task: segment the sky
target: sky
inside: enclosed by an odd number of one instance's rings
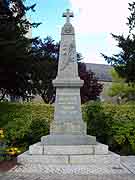
[[[37,28],[32,28],[32,37],[38,37],[44,38],[50,36],[57,42],[59,42],[61,38],[61,29],[65,22],[65,18],[62,17],[63,12],[68,8],[73,11],[75,17],[70,21],[74,26],[76,34],[76,40],[77,52],[81,53],[83,57],[83,61],[88,63],[105,64],[107,63],[101,55],[101,53],[110,56],[119,52],[119,50],[117,47],[117,42],[112,38],[111,33],[119,35],[122,34],[126,35],[128,32],[128,28],[126,24],[127,22],[127,17],[129,16],[128,3],[133,1],[131,0],[26,0],[26,4],[31,5],[36,3],[35,12],[28,12],[28,16],[32,22],[41,22],[42,24]]]

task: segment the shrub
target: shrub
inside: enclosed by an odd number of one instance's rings
[[[83,113],[84,119],[87,123],[87,130],[88,134],[90,134],[96,136],[99,141],[101,142],[109,145],[110,149],[122,155],[133,154],[135,154],[135,105],[134,103],[130,104],[117,105],[104,103],[94,102],[88,102],[83,108]]]
[[[0,129],[0,162],[6,160],[10,160],[14,157],[21,153],[21,152],[18,148],[14,147],[7,147],[5,143],[5,131],[2,129]]]
[[[87,133],[91,135],[96,136],[98,141],[109,145],[110,150],[114,151],[122,155],[135,154],[135,103],[131,103],[120,105],[111,104],[96,102],[90,102],[82,106],[83,112],[83,117],[87,124]],[[19,150],[24,151],[28,148],[28,146],[39,141],[41,137],[49,133],[49,129],[50,123],[53,118],[53,113],[54,109],[52,105],[40,104],[22,104],[4,103],[0,103],[0,127],[4,129],[5,134],[4,135],[5,142],[8,147],[12,147],[19,148]]]
[[[17,147],[22,148],[23,152],[29,145],[34,143],[38,141],[40,141],[40,137],[49,133],[49,124],[53,117],[53,109],[51,106],[43,104],[25,104],[7,103],[0,103],[0,127],[2,127],[5,131],[5,140],[7,145],[11,147]]]

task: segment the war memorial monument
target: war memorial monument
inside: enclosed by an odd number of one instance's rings
[[[70,22],[70,18],[73,17],[73,13],[68,9],[62,16],[66,18],[66,22],[62,29],[61,35],[60,52],[57,77],[53,80],[53,84],[56,89],[55,110],[54,115],[54,119],[50,126],[50,134],[41,138],[42,141],[30,146],[28,151],[18,156],[18,162],[22,164],[38,164],[38,163],[46,165],[46,164],[55,165],[84,165],[82,164],[89,165],[95,164],[95,166],[103,166],[119,167],[120,163],[120,156],[116,154],[109,151],[108,146],[97,142],[95,137],[87,135],[86,130],[86,125],[82,118],[81,104],[80,95],[80,89],[83,85],[84,81],[79,78],[78,73],[77,55],[76,51],[75,34],[74,28]]]

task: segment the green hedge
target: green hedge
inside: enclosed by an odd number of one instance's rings
[[[111,150],[123,155],[135,154],[135,105],[134,103],[130,104],[125,104],[121,105],[102,103],[96,102],[92,102],[87,104],[83,107],[83,113],[84,119],[87,123],[87,133],[93,135],[97,137],[98,141],[109,145],[110,149]]]
[[[49,133],[49,128],[50,122],[53,118],[53,107],[48,105],[42,104],[24,104],[4,103],[0,103],[0,127],[4,129],[5,135],[5,140],[8,145],[11,146],[24,147],[24,151],[29,145],[34,143],[38,141],[40,141],[40,137]]]
[[[82,107],[83,111],[83,118],[87,123],[87,133],[96,136],[98,140],[103,143],[108,144],[111,150],[121,154],[122,155],[135,154],[135,104],[116,105],[96,102],[90,102]],[[0,103],[0,128],[3,128],[5,133],[5,141],[9,146],[22,147],[25,149],[31,144],[38,142],[42,136],[49,134],[49,129],[50,123],[53,119],[53,113],[54,109],[51,105],[41,104],[22,104],[4,103]]]

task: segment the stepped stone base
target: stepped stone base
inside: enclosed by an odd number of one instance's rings
[[[18,163],[25,164],[42,164],[57,165],[57,164],[64,165],[83,165],[89,164],[87,165],[94,164],[92,165],[103,166],[101,165],[109,166],[107,165],[114,167],[119,168],[120,164],[120,156],[116,154],[109,151],[108,150],[108,146],[98,143],[95,145],[66,145],[62,146],[48,145],[43,145],[43,144],[39,142],[29,147],[29,151],[26,152],[18,156]]]
[[[107,155],[108,153],[108,146],[103,144],[98,143],[95,145],[61,145],[63,146],[59,145],[60,146],[56,145],[44,145],[40,142],[30,146],[29,149],[29,154],[32,155],[84,155],[82,154],[87,155]]]
[[[62,122],[60,121],[56,122],[58,121],[54,121],[51,123],[50,130],[50,135],[55,135],[53,134],[57,135],[62,134],[67,135],[65,134],[70,135],[86,135],[86,131],[87,127],[86,128],[86,123],[82,121],[78,121],[74,120],[76,121],[66,121]],[[79,117],[77,117],[77,116],[73,118],[75,119]],[[71,106],[67,107],[70,108],[71,108]]]
[[[41,143],[45,145],[96,145],[96,138],[94,136],[84,135],[60,135],[54,134],[56,135],[51,134],[53,135],[43,136],[41,139]]]

